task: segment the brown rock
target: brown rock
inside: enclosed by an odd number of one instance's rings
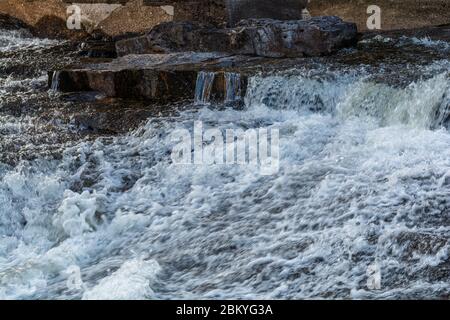
[[[70,39],[74,40],[86,38],[89,34],[83,29],[79,30],[72,30],[67,28],[66,20],[60,18],[56,16],[51,15],[47,15],[42,17],[31,29],[33,35],[38,37],[56,39]]]
[[[56,72],[49,72],[49,87],[62,92],[97,91],[109,97],[114,97],[163,103],[185,100],[190,100],[194,98],[198,74],[202,70],[208,70],[216,73],[211,94],[211,99],[224,101],[225,97],[225,78],[224,67],[239,61],[239,57],[231,57],[223,54],[199,53],[175,53],[177,54],[151,55],[132,55],[120,58],[108,63],[102,63],[88,66],[78,69],[64,70]],[[245,86],[246,77],[242,77],[241,87]],[[241,59],[248,60],[246,56]]]
[[[16,0],[0,0],[0,13],[2,13],[18,19],[22,21],[26,24],[32,27],[31,30],[33,34],[40,37],[55,38],[63,38],[78,39],[86,36],[86,32],[83,30],[68,30],[66,23],[66,5],[60,0],[46,0],[38,1]]]
[[[382,30],[390,30],[442,25],[450,23],[450,0],[403,0],[399,1],[385,0],[311,0],[308,6],[308,10],[312,16],[335,15],[340,17],[346,21],[355,22],[361,31],[367,30],[367,20],[370,15],[367,11],[368,6],[373,5],[379,6],[381,10],[381,26]]]
[[[280,20],[294,20],[302,18],[302,11],[306,6],[308,0],[144,0],[144,3],[151,5],[172,4],[175,6],[175,12],[174,21],[191,21],[221,25],[227,24],[233,26],[243,19],[256,18],[270,18]]]
[[[165,21],[170,21],[173,17],[165,11],[159,7],[143,6],[143,0],[136,0],[128,1],[125,6],[121,7],[114,5],[108,6],[104,5],[100,6],[93,6],[85,3],[79,6],[82,10],[81,15],[82,30],[71,30],[67,28],[67,7],[73,3],[77,3],[80,1],[46,0],[38,0],[34,1],[26,0],[0,0],[0,13],[16,18],[33,27],[36,35],[41,37],[79,39],[85,36],[92,31],[98,32],[102,32],[106,35],[112,36],[116,36],[128,33],[141,32],[145,31],[159,23]],[[104,2],[100,0],[95,0],[90,3]]]
[[[132,0],[124,6],[116,9],[105,19],[98,24],[96,28],[106,34],[112,36],[116,36],[127,33],[136,32],[140,33],[150,29],[160,23],[170,21],[174,18],[160,7],[144,6],[142,0]]]
[[[265,18],[280,20],[297,20],[302,19],[302,11],[306,6],[309,0],[229,0],[227,3],[230,20],[230,25],[236,25],[240,20],[256,18],[258,19]]]

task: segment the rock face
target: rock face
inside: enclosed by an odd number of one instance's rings
[[[91,60],[76,62],[80,67],[72,65],[68,67],[55,66],[53,70],[61,70],[57,72],[49,72],[49,86],[62,92],[99,91],[110,97],[128,98],[135,100],[143,100],[157,104],[194,99],[199,91],[199,81],[205,83],[203,92],[209,92],[209,101],[221,103],[228,100],[228,85],[230,80],[240,81],[240,96],[244,96],[246,92],[246,79],[257,74],[271,74],[294,68],[307,70],[315,70],[315,65],[320,64],[326,67],[364,65],[368,73],[373,75],[375,81],[380,77],[393,87],[410,85],[411,81],[419,80],[420,75],[415,68],[404,69],[404,63],[422,65],[448,58],[448,50],[425,50],[421,44],[396,45],[405,41],[403,36],[431,38],[436,41],[448,41],[450,37],[450,26],[407,31],[395,31],[365,34],[356,46],[356,50],[341,50],[334,55],[312,58],[293,58],[285,59],[243,56],[221,53],[203,53],[185,52],[179,53],[128,55],[108,62],[96,63]],[[388,42],[379,40],[379,35],[392,39]],[[239,85],[232,85],[234,89]]]
[[[356,41],[357,33],[356,25],[352,23],[347,23],[336,17],[317,17],[310,20],[298,20],[284,21],[268,19],[257,19],[243,20],[235,28],[219,29],[205,24],[189,22],[171,22],[158,25],[148,34],[144,36],[118,41],[116,47],[118,55],[154,53],[164,53],[190,51],[205,52],[226,52],[238,54],[280,58],[285,57],[296,57],[326,55],[351,44]]]

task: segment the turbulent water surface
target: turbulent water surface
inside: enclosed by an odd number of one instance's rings
[[[51,91],[47,91],[45,74],[11,73],[11,66],[21,64],[16,52],[37,52],[60,45],[52,41],[32,39],[18,33],[4,33],[0,34],[0,241],[0,298],[40,299],[59,298],[80,299],[247,298],[251,299],[320,298],[448,298],[450,294],[450,134],[447,129],[450,106],[449,44],[425,39],[403,39],[395,44],[429,52],[434,58],[425,63],[411,62],[397,65],[402,72],[380,64],[375,68],[361,63],[301,67],[251,78],[244,107],[239,109],[213,106],[192,107],[176,116],[153,117],[132,132],[115,135],[82,136],[76,123],[57,119],[63,102]],[[257,167],[232,165],[175,165],[169,156],[174,144],[169,134],[179,128],[193,129],[193,120],[201,120],[204,126],[222,129],[274,128],[280,130],[280,169],[275,175],[262,176]],[[371,274],[380,275],[380,287],[367,286]],[[390,42],[387,37],[366,42]]]

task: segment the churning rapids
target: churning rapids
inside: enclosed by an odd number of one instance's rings
[[[52,41],[33,39],[19,32],[0,32],[0,291],[0,299],[87,299],[244,298],[248,299],[323,298],[448,298],[450,294],[450,137],[449,129],[450,102],[449,43],[423,39],[403,39],[391,46],[414,46],[414,50],[430,52],[435,58],[426,63],[410,62],[399,65],[400,71],[380,65],[375,73],[369,65],[317,65],[257,76],[250,79],[244,107],[192,106],[173,116],[151,117],[135,131],[113,135],[82,136],[76,124],[57,120],[63,103],[57,94],[47,89],[44,68],[39,73],[11,72],[23,57],[60,45]],[[172,164],[170,154],[174,144],[169,134],[180,127],[192,130],[194,120],[201,120],[205,126],[224,129],[275,128],[280,130],[280,169],[275,175],[261,176],[257,167],[232,165],[203,166],[199,165],[184,166]],[[367,287],[370,271],[380,275],[380,288]],[[389,43],[390,38],[374,38],[366,43]],[[45,116],[36,110],[49,109]]]

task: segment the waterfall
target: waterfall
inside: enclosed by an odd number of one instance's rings
[[[320,80],[300,75],[256,77],[250,78],[245,98],[247,107],[260,105],[279,110],[293,110],[305,115],[315,113],[330,114],[342,120],[357,117],[366,121],[370,119],[383,126],[403,124],[418,128],[432,128],[449,126],[450,114],[450,82],[446,73],[442,72],[428,79],[414,82],[404,87],[395,87],[370,80],[363,76],[343,75],[338,79]]]
[[[58,91],[60,86],[60,78],[61,72],[59,71],[55,71],[53,74],[51,86],[51,90],[56,91]]]
[[[196,84],[195,95],[195,104],[204,104],[209,102],[213,85],[215,77],[215,73],[213,72],[203,72],[203,71],[198,73]]]
[[[450,112],[450,87],[447,87],[447,91],[448,92],[444,93],[442,101],[440,105],[437,109],[434,122],[432,127],[434,128],[445,127],[449,130]]]
[[[239,73],[225,73],[225,76],[224,74],[226,85],[225,102],[233,102],[237,101],[241,99],[241,77]]]
[[[268,70],[246,78],[236,73],[202,72],[197,74],[196,103],[218,102],[216,106],[192,107],[191,103],[163,106],[174,111],[159,115],[142,110],[153,103],[105,100],[95,103],[80,96],[56,97],[53,90],[62,90],[65,72],[52,72],[47,83],[45,59],[61,59],[64,52],[38,49],[44,46],[41,39],[11,39],[8,45],[19,54],[0,54],[0,69],[16,71],[0,74],[0,246],[0,299],[159,299],[419,299],[441,299],[449,296],[450,226],[450,63],[448,57],[422,65],[426,54],[448,49],[417,46],[418,64],[384,60],[383,65],[348,65],[329,56],[325,64],[312,62],[303,68],[301,63],[288,70]],[[144,118],[149,117],[130,132],[87,132],[82,126],[95,122],[99,128],[124,127]],[[21,67],[28,61],[22,57],[46,55],[30,72]],[[262,177],[262,165],[267,169],[276,152],[279,170]],[[185,164],[175,162],[173,157],[177,151],[188,159]],[[238,100],[242,107],[234,108],[221,102]],[[407,57],[413,54],[409,43]],[[255,153],[259,163],[251,161]]]

